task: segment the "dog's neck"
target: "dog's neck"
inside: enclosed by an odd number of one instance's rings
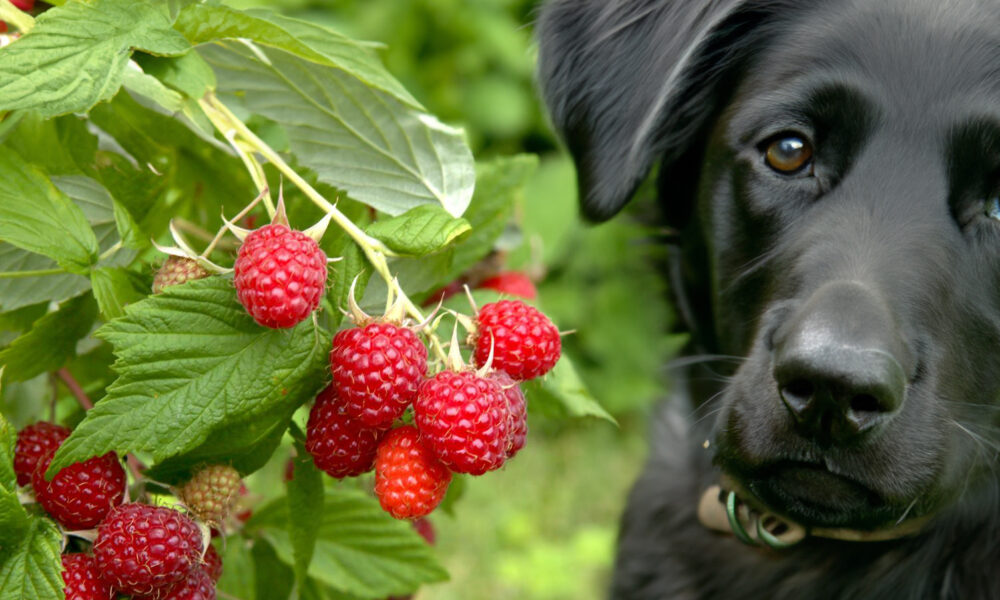
[[[741,491],[736,483],[724,477],[721,485],[713,485],[706,489],[700,498],[697,513],[699,522],[708,529],[730,535],[751,546],[765,546],[779,550],[792,547],[810,536],[852,542],[876,542],[893,540],[918,534],[929,520],[929,516],[905,520],[890,526],[871,530],[860,530],[844,528],[810,528],[773,514],[748,502],[745,498],[752,497]]]

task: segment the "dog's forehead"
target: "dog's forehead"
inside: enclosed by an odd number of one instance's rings
[[[782,89],[793,83],[839,80],[858,83],[875,101],[893,105],[894,99],[906,98],[906,109],[927,115],[947,104],[954,113],[954,98],[959,97],[975,111],[986,104],[991,112],[1000,111],[1000,3],[990,0],[879,0],[834,0],[778,23],[756,58],[756,66],[746,84],[760,92]]]

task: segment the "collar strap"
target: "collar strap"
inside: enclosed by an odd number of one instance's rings
[[[809,528],[779,516],[753,508],[734,491],[724,489],[719,485],[712,485],[702,494],[698,507],[698,517],[701,524],[711,530],[732,535],[748,545],[763,545],[776,549],[784,549],[795,545],[810,536],[844,541],[867,542],[892,540],[917,534],[928,521],[928,517],[911,519],[890,527],[873,530],[859,530],[840,528]]]

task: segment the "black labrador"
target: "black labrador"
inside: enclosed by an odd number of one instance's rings
[[[675,300],[691,332],[691,360],[654,432],[652,456],[630,498],[622,526],[612,596],[619,599],[760,599],[859,600],[1000,599],[1000,427],[1000,2],[996,0],[549,0],[539,19],[541,84],[552,118],[577,163],[583,211],[591,220],[607,219],[619,211],[657,163],[661,210],[680,239],[670,271]],[[729,371],[697,365],[697,353],[731,360]]]

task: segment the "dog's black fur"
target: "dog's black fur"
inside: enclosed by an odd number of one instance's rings
[[[721,379],[693,366],[680,374],[676,394],[654,428],[652,456],[625,509],[612,596],[619,599],[822,599],[855,600],[1000,599],[1000,485],[997,474],[1000,431],[1000,206],[994,199],[1000,188],[1000,4],[995,0],[550,0],[540,17],[540,79],[553,121],[576,160],[583,211],[598,221],[617,213],[658,160],[662,210],[683,239],[672,281],[691,336],[690,353],[734,357],[734,366]],[[730,475],[767,507],[806,525],[876,530],[913,517],[931,519],[918,536],[883,542],[846,542],[815,538],[781,552],[749,547],[699,526],[695,513],[698,498],[722,471]],[[764,154],[773,140],[792,135],[815,149],[809,166],[786,175],[769,167]],[[830,384],[822,419],[811,423],[792,409],[804,381],[809,400]],[[787,358],[804,352],[808,365]]]

